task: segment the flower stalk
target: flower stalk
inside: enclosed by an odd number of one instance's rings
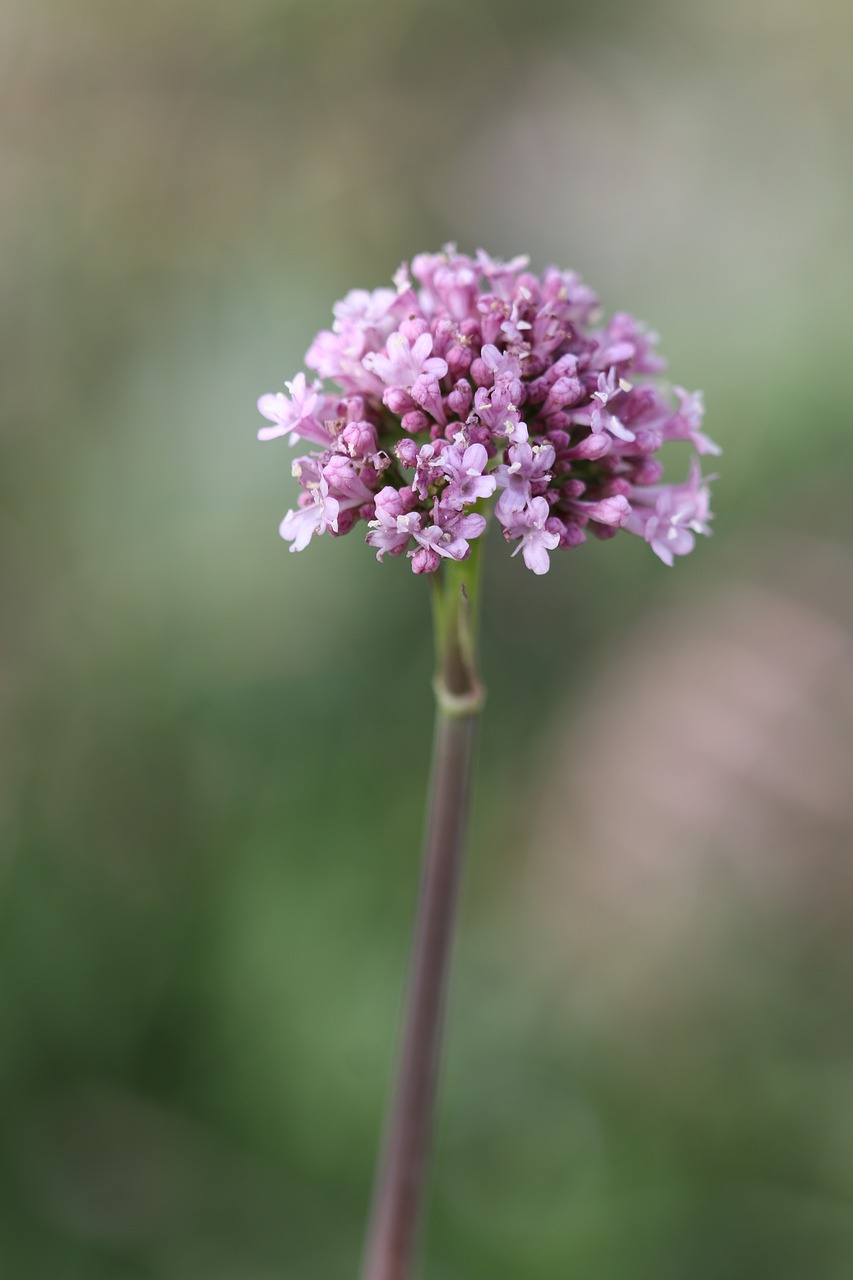
[[[403,556],[432,582],[436,653],[436,717],[431,789],[399,1068],[378,1169],[362,1280],[410,1280],[422,1204],[458,886],[471,798],[474,742],[484,695],[477,671],[476,624],[479,553],[488,525],[495,524],[532,574],[547,574],[552,553],[579,547],[590,535],[607,540],[622,530],[643,539],[666,566],[693,550],[697,536],[711,533],[709,480],[694,455],[684,483],[665,482],[661,453],[668,442],[688,443],[696,455],[716,455],[721,450],[703,431],[703,396],[664,382],[654,334],[624,311],[603,321],[598,300],[576,273],[551,266],[536,275],[525,255],[504,263],[480,250],[471,258],[448,244],[440,254],[418,254],[395,273],[392,288],[351,291],[334,306],[332,327],[317,334],[304,360],[316,379],[299,372],[282,392],[260,396],[261,439],[311,446],[291,463],[301,494],[280,524],[280,535],[298,552],[324,532],[337,538],[361,527],[378,560]]]
[[[446,563],[434,578],[433,604],[436,639],[436,711],[432,771],[423,860],[397,1077],[378,1166],[361,1280],[410,1280],[423,1208],[425,1178],[437,1080],[461,866],[465,848],[472,790],[474,746],[484,694],[476,668],[476,618],[478,558],[474,553],[467,561]]]

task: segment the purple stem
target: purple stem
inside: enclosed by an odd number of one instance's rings
[[[479,687],[466,696],[443,695],[439,676],[429,817],[406,1004],[406,1015],[397,1080],[379,1163],[361,1280],[410,1280],[418,1235],[435,1093],[460,869],[465,846],[471,789],[473,752],[482,694]]]

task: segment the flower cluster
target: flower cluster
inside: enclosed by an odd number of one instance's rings
[[[304,361],[319,377],[310,383],[300,372],[283,393],[263,395],[257,404],[269,424],[258,432],[264,441],[283,436],[315,447],[292,464],[302,490],[297,508],[288,512],[279,529],[294,551],[304,549],[314,534],[342,535],[362,521],[378,558],[408,554],[415,573],[434,573],[443,558],[466,559],[471,541],[483,535],[490,499],[504,535],[535,574],[547,572],[550,552],[584,542],[587,532],[606,538],[623,528],[645,539],[665,564],[693,550],[695,533],[709,534],[709,493],[694,457],[684,484],[663,484],[658,452],[665,441],[688,441],[700,455],[720,452],[702,431],[703,397],[660,382],[664,364],[654,351],[656,338],[627,314],[619,313],[602,325],[595,296],[576,275],[550,266],[538,277],[523,256],[504,264],[480,251],[472,259],[447,246],[441,254],[421,254],[397,271],[392,289],[354,290],[334,306],[334,327],[317,335]]]

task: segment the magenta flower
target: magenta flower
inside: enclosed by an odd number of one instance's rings
[[[315,534],[342,535],[361,523],[377,556],[409,554],[414,572],[434,572],[445,559],[463,559],[488,525],[488,507],[497,489],[495,517],[534,573],[547,572],[550,552],[580,545],[587,530],[605,538],[623,529],[644,539],[667,565],[694,548],[696,534],[709,534],[708,486],[694,461],[686,484],[665,484],[660,453],[669,441],[687,442],[698,455],[719,453],[719,448],[702,430],[703,397],[661,381],[664,363],[655,350],[656,337],[625,312],[599,323],[597,298],[574,273],[551,267],[535,276],[524,257],[503,264],[480,251],[472,259],[448,245],[441,254],[421,254],[394,275],[394,289],[353,290],[334,307],[333,327],[316,335],[305,361],[320,377],[310,384],[300,372],[283,393],[262,396],[258,406],[269,424],[258,432],[264,441],[284,436],[316,447],[295,469],[304,494],[280,524],[292,550],[302,550]]]

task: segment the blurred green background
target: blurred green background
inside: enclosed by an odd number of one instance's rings
[[[853,788],[853,555],[850,357],[853,9],[825,0],[624,3],[203,0],[5,0],[0,18],[0,408],[0,1275],[11,1280],[340,1280],[355,1276],[383,1102],[393,1056],[416,879],[430,728],[430,636],[425,586],[398,561],[379,566],[357,535],[289,556],[275,529],[294,496],[287,445],[258,445],[255,397],[281,385],[347,288],[385,284],[402,258],[446,242],[578,269],[611,309],[631,309],[659,330],[675,382],[706,389],[708,432],[723,443],[716,537],[670,572],[631,537],[555,557],[548,578],[535,579],[495,541],[488,554],[483,644],[489,698],[449,1022],[423,1274],[433,1280],[843,1280],[853,1274]]]

